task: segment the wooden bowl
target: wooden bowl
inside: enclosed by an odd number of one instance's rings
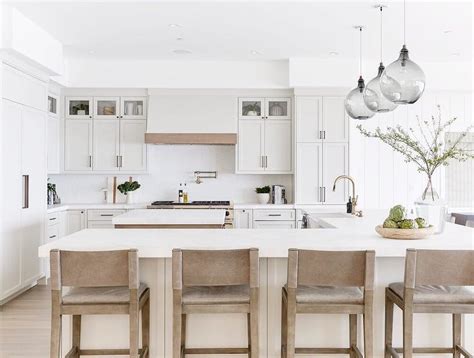
[[[428,237],[433,234],[435,230],[433,225],[427,228],[415,229],[405,229],[385,228],[381,225],[379,225],[374,228],[378,234],[385,238],[403,240],[409,240],[424,239]]]

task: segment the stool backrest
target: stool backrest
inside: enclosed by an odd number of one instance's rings
[[[127,286],[131,289],[137,289],[139,284],[138,271],[138,254],[136,249],[131,250],[109,251],[68,251],[52,250],[50,253],[51,285],[53,290],[60,290],[62,286],[79,287],[112,287]]]
[[[172,261],[173,267],[173,288],[179,289],[185,286],[217,286],[240,285],[248,285],[251,287],[258,287],[259,267],[258,249],[218,250],[188,250],[174,249]]]
[[[340,286],[342,287],[349,286],[360,287],[364,286],[366,290],[373,290],[374,282],[374,275],[375,255],[375,251],[326,251],[306,250],[290,249],[288,255],[288,287],[295,288],[301,285]]]
[[[417,285],[440,285],[463,286],[474,286],[474,250],[422,250],[408,249],[406,254],[405,275],[405,287],[409,288],[413,288]]]

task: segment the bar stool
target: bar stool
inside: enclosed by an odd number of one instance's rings
[[[252,358],[258,358],[258,311],[259,289],[259,264],[258,249],[224,250],[186,250],[174,249],[172,255],[173,318],[173,358],[183,357],[187,354],[247,354]],[[248,347],[244,348],[186,348],[186,319],[187,315],[195,313],[247,313]]]
[[[463,286],[474,286],[474,250],[454,250],[450,251],[432,250],[419,250],[409,249],[406,254],[405,271],[405,277],[404,282],[391,283],[386,289],[385,326],[385,358],[394,357],[399,357],[399,353],[403,353],[403,358],[411,358],[414,353],[452,353],[454,358],[465,357],[474,357],[461,346],[461,314],[474,314],[474,289]],[[413,313],[445,313],[452,314],[453,330],[453,346],[448,348],[413,348]],[[403,348],[396,348],[392,347],[393,313],[394,303],[403,311]]]
[[[134,358],[149,357],[149,341],[150,313],[149,288],[144,284],[139,282],[138,261],[137,250],[105,251],[87,252],[51,250],[50,255],[52,306],[51,343],[50,358],[60,358],[61,335],[61,323],[63,315],[72,315],[73,322],[72,341],[72,347],[65,357],[79,357],[83,355],[128,355]],[[81,315],[128,314],[130,322],[130,349],[81,349],[80,345],[81,335]],[[142,349],[139,349],[139,313],[140,309],[142,314]],[[69,287],[68,291],[63,294],[63,287]]]
[[[288,274],[287,283],[282,290],[282,346],[281,351],[282,358],[294,358],[295,354],[349,354],[351,358],[363,357],[357,345],[357,315],[362,313],[364,321],[364,343],[365,357],[373,358],[373,300],[375,251],[321,251],[290,249],[288,255]],[[297,313],[308,314],[349,314],[350,348],[295,348],[295,322]]]

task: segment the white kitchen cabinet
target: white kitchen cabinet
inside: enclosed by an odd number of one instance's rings
[[[323,139],[327,142],[348,142],[348,118],[345,111],[344,102],[344,97],[323,97],[323,113],[322,117],[323,121],[322,129],[323,131]]]
[[[86,211],[81,209],[82,210],[68,210],[66,214],[66,234],[69,235],[75,232],[82,230],[86,228]]]
[[[264,99],[250,98],[239,98],[239,117],[244,119],[239,119],[238,140],[236,154],[236,173],[241,174],[257,174],[261,173],[270,174],[291,174],[293,169],[292,160],[293,155],[292,146],[292,121],[289,119],[270,119],[265,115],[260,116],[267,119],[250,119],[258,116],[248,115],[248,111],[244,109],[246,105],[258,103],[265,105],[265,103],[273,103],[268,99]],[[289,108],[291,102],[287,99],[277,99],[280,107],[282,102],[287,104],[285,108]],[[279,116],[274,115],[277,118],[287,118],[279,109],[278,111]]]
[[[345,112],[344,105],[344,97],[297,96],[296,101],[296,138],[297,142],[302,142],[317,143],[325,141],[330,142],[348,142],[348,119]]]
[[[120,120],[120,135],[119,146],[120,158],[119,162],[121,171],[133,172],[136,171],[146,171],[147,167],[147,149],[144,141],[144,137],[146,130],[146,120],[141,120],[131,119],[129,120]]]
[[[244,120],[249,120],[264,119],[265,115],[265,98],[239,98],[239,114],[238,118]]]
[[[112,171],[119,170],[120,166],[120,159],[119,155],[120,149],[119,143],[120,135],[120,124],[118,119],[104,121],[98,120],[93,121],[92,164],[93,170],[102,171]]]
[[[42,111],[35,108],[3,99],[0,120],[1,145],[0,158],[0,171],[3,188],[0,213],[0,229],[2,236],[0,251],[0,280],[2,284],[0,288],[0,303],[20,290],[36,282],[43,275],[37,250],[44,238],[44,230],[46,199],[45,191],[46,185],[46,131],[47,119],[46,106]],[[39,99],[31,99],[31,103],[39,102]],[[43,95],[43,102],[46,103],[46,97]]]
[[[253,217],[252,216],[252,209],[235,209],[234,212],[234,224],[233,224],[235,229],[248,229],[252,228]]]
[[[253,224],[253,228],[256,229],[295,229],[296,227],[295,221],[254,221]]]
[[[323,167],[322,162],[323,156],[321,143],[297,143],[296,168],[296,202],[300,204],[312,204],[321,203],[323,199],[321,189],[323,185],[322,171]]]
[[[265,172],[284,173],[292,173],[292,137],[291,122],[286,120],[266,120],[264,128],[264,153],[265,161],[264,159]]]
[[[120,97],[93,97],[94,105],[94,110],[93,115],[94,119],[120,119]]]
[[[291,105],[291,98],[265,98],[265,119],[278,119],[285,120],[291,119],[291,112],[292,114]]]
[[[60,171],[60,140],[59,129],[60,125],[58,116],[49,115],[47,122],[47,168],[48,174],[58,174]]]
[[[336,192],[332,192],[332,186],[335,178],[340,175],[344,174],[348,175],[348,143],[297,143],[296,186],[296,203],[301,204],[345,204],[348,199],[347,182],[342,182],[337,185]]]
[[[93,127],[92,120],[65,120],[65,149],[64,157],[65,163],[65,171],[75,172],[76,171],[92,171],[92,153]]]
[[[65,110],[65,117],[68,119],[93,119],[93,97],[66,97]]]
[[[322,97],[296,97],[296,138],[297,142],[303,142],[314,143],[322,141]]]
[[[323,200],[325,204],[345,204],[348,200],[348,184],[345,180],[338,183],[336,187],[336,191],[334,193],[332,190],[333,183],[336,177],[343,174],[348,174],[348,143],[324,143],[323,148],[323,168],[322,172],[323,176],[322,184],[323,188]]]
[[[146,119],[147,113],[147,102],[146,97],[121,97],[121,119]]]
[[[264,172],[264,120],[241,120],[239,123],[239,134],[238,136],[236,168],[237,173],[253,173]]]

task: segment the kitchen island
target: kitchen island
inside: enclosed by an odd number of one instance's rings
[[[374,326],[375,357],[383,358],[384,287],[390,282],[403,280],[405,252],[407,248],[448,249],[472,249],[474,242],[474,229],[448,223],[444,233],[424,240],[411,241],[382,239],[375,232],[373,228],[383,220],[386,212],[367,212],[364,218],[341,215],[330,216],[326,214],[320,219],[326,228],[301,230],[287,229],[198,230],[130,229],[115,230],[111,229],[85,230],[40,247],[39,253],[41,257],[48,257],[50,249],[57,248],[67,250],[108,250],[134,248],[139,250],[141,277],[151,288],[151,357],[171,357],[172,292],[171,287],[171,253],[173,248],[220,249],[258,247],[260,256],[260,357],[280,357],[281,288],[286,281],[286,259],[288,247],[324,250],[361,250],[372,249],[376,251],[376,276]],[[197,315],[189,317],[187,347],[203,347],[213,345],[221,347],[246,347],[246,321],[244,315]],[[299,347],[320,346],[348,346],[348,316],[328,315],[301,315],[297,320],[296,342]],[[128,322],[126,317],[91,316],[83,318],[84,326],[83,339],[84,347],[126,347],[128,340]],[[451,317],[447,315],[424,315],[415,315],[415,341],[417,346],[451,345]],[[465,319],[464,346],[472,351],[474,347],[474,330],[472,317]],[[395,314],[394,345],[401,345],[401,315],[397,309]],[[69,337],[70,321],[65,317],[65,337]],[[68,350],[70,342],[64,341],[64,352]],[[105,337],[101,332],[110,332]],[[358,337],[362,348],[362,337]]]

